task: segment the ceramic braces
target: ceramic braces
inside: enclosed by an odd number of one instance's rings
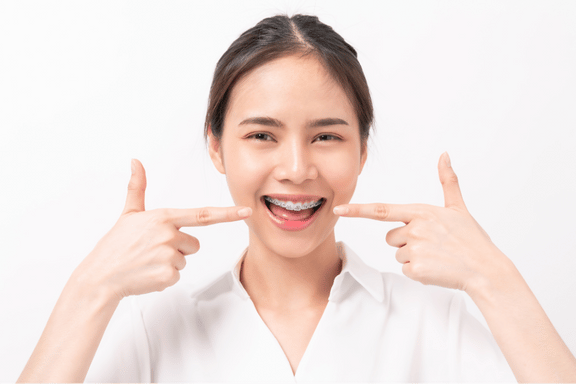
[[[265,200],[271,203],[282,207],[288,210],[297,211],[313,208],[318,206],[322,204],[322,199],[317,201],[303,204],[299,202],[295,204],[290,201],[286,202],[275,199],[265,196]]]

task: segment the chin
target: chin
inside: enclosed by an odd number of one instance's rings
[[[335,243],[334,230],[337,219],[336,217],[328,223],[324,223],[324,225],[316,225],[301,231],[294,231],[284,230],[271,226],[267,222],[267,228],[262,228],[262,224],[254,226],[247,222],[250,230],[250,244],[258,243],[257,247],[267,249],[272,253],[287,258],[295,259],[303,257],[315,252],[320,247],[327,246],[331,243]]]

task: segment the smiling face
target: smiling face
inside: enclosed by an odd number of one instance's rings
[[[239,80],[232,90],[225,119],[221,141],[210,136],[210,155],[217,169],[226,175],[229,188],[235,204],[252,207],[253,215],[246,221],[250,231],[250,248],[266,249],[276,254],[291,258],[304,256],[334,242],[334,228],[338,217],[332,213],[333,207],[350,201],[366,158],[361,141],[356,113],[344,91],[332,78],[317,59],[311,56],[291,56],[271,61],[255,69]]]

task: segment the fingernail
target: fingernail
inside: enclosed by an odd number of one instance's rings
[[[338,206],[333,209],[334,214],[339,215],[345,215],[349,213],[349,209],[346,207],[345,207]]]
[[[451,163],[450,158],[447,151],[446,153],[445,151],[445,162],[448,167],[451,167]]]
[[[133,159],[131,159],[131,172],[132,176],[134,174],[136,169],[135,160]]]
[[[244,218],[249,217],[252,213],[252,209],[248,207],[241,209],[238,212],[239,217]]]

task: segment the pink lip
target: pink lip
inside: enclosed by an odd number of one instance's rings
[[[324,203],[316,210],[312,216],[305,220],[298,220],[296,221],[283,219],[273,214],[267,207],[263,197],[262,196],[261,200],[272,222],[278,227],[283,230],[292,231],[297,231],[305,229],[313,223],[324,206]],[[309,201],[316,201],[323,198],[319,196],[307,195],[265,195],[278,200],[287,201],[292,201],[293,203]]]

